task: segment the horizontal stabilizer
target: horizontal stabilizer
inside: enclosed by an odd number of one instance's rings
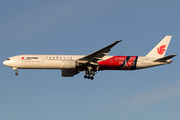
[[[170,55],[156,60],[153,62],[165,62],[165,61],[170,59],[176,56],[177,55]]]

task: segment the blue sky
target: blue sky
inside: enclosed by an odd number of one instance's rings
[[[85,0],[67,1],[49,0],[34,0],[28,1],[20,0],[16,1],[11,0],[0,2],[0,43],[0,59],[1,63],[9,57],[22,54],[59,54],[86,55],[91,53],[120,39],[124,40],[111,49],[110,55],[133,55],[144,56],[162,39],[167,35],[173,36],[166,55],[175,54],[179,55],[174,58],[172,64],[142,70],[132,71],[103,71],[97,73],[93,81],[89,80],[83,78],[84,72],[81,73],[71,78],[62,78],[60,70],[18,70],[19,75],[15,76],[12,69],[0,64],[0,70],[1,74],[0,79],[0,119],[5,120],[38,120],[40,119],[47,120],[51,119],[56,120],[90,120],[94,119],[103,120],[117,120],[121,119],[126,120],[170,120],[176,120],[180,118],[179,112],[180,110],[180,95],[179,56],[180,50],[179,46],[180,16],[179,14],[180,10],[179,6],[180,2],[177,0],[158,0],[144,1],[138,0],[134,1],[128,0],[93,0],[89,1]]]

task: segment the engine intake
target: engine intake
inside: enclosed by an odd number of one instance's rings
[[[63,63],[63,69],[75,69],[78,65],[77,61],[75,60],[64,60]]]

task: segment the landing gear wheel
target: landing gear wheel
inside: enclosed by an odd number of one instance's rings
[[[89,71],[85,71],[85,74],[89,74]]]
[[[92,77],[88,76],[87,78],[90,79]]]
[[[15,74],[17,77],[18,73],[18,72],[16,72]]]
[[[95,74],[95,72],[92,72],[93,77]]]
[[[84,75],[85,80],[87,77],[87,75]]]
[[[91,79],[92,80],[95,78],[92,76]]]

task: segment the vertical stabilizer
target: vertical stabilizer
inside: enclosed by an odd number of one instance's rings
[[[151,50],[146,56],[146,57],[150,57],[159,58],[164,57],[165,54],[167,50],[169,44],[172,37],[173,36],[166,36]]]

